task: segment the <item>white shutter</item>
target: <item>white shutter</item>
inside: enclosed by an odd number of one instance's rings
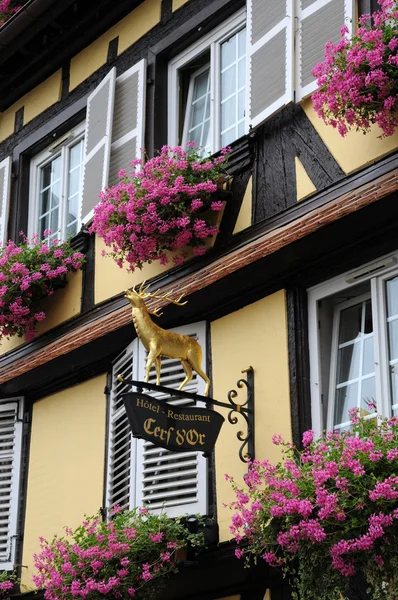
[[[196,513],[207,514],[207,460],[201,453],[193,452],[176,453],[164,449],[144,440],[137,440],[136,502],[152,511],[165,511],[169,517],[174,517],[189,513]],[[180,360],[162,358],[161,385],[177,389],[186,376]],[[204,363],[206,359],[205,323],[182,327],[174,330],[185,335],[189,335],[197,339],[202,348]],[[204,381],[194,373],[191,381],[184,389],[193,393],[204,394]],[[140,343],[139,370],[139,379],[143,380],[145,375],[146,351]],[[158,399],[164,399],[172,404],[181,406],[189,402],[182,399],[177,399],[170,401],[170,397],[158,393],[148,392]],[[152,368],[149,381],[156,384],[156,376],[154,368]],[[205,363],[201,368],[206,369]]]
[[[293,55],[294,23],[293,0],[247,0],[247,54],[248,58],[247,87],[248,126],[254,127],[289,102],[293,101],[293,68],[294,60]]]
[[[90,95],[87,100],[86,131],[84,145],[82,190],[81,199],[81,223],[87,223],[93,217],[93,208],[99,201],[99,193],[108,183],[111,138],[112,134],[112,119],[114,103],[116,71],[114,67]]]
[[[7,238],[7,231],[9,210],[10,198],[11,169],[12,161],[11,156],[0,162],[0,245],[5,245]]]
[[[17,532],[17,526],[20,474],[22,434],[23,403],[21,398],[0,401],[0,566],[3,571],[13,569],[13,563],[15,559],[15,544]]]
[[[130,391],[131,387],[117,380],[118,374],[123,374],[126,379],[136,379],[137,351],[138,345],[136,339],[117,360],[113,366],[112,375],[112,387],[110,397],[108,436],[108,453],[107,486],[106,495],[108,508],[119,505],[127,509],[134,505],[132,482],[135,478],[135,446],[122,398],[123,393]]]
[[[129,173],[132,169],[130,165],[131,161],[141,156],[141,150],[144,146],[145,101],[146,91],[146,61],[143,59],[116,79],[115,100],[114,107],[111,150],[109,174],[109,186],[118,184],[118,172],[123,168]]]
[[[337,42],[340,37],[340,29],[345,23],[351,30],[353,14],[353,0],[297,0],[298,5],[297,10],[298,26],[296,64],[297,62],[296,101],[300,100],[317,90],[316,79],[310,74],[316,64],[323,61],[325,56],[325,46],[328,41]]]

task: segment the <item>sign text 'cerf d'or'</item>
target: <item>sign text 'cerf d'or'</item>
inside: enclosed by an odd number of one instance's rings
[[[139,393],[123,393],[123,399],[133,436],[138,438],[142,438],[168,450],[180,452],[193,451],[200,451],[207,453],[212,451],[225,418],[217,412],[200,407],[178,407],[155,399],[145,394]]]

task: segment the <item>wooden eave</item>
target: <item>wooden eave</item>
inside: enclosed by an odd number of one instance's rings
[[[0,112],[6,109],[21,97],[63,66],[66,62],[101,35],[140,4],[144,0],[98,0],[94,2],[78,0],[31,0],[0,29]],[[33,9],[39,5],[37,12]]]

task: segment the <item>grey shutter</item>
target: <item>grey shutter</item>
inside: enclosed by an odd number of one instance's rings
[[[114,67],[90,95],[87,100],[86,132],[85,134],[83,164],[83,175],[81,201],[81,223],[87,223],[92,218],[94,206],[99,202],[99,193],[108,183],[111,135],[112,135],[112,120],[114,101],[116,71]]]
[[[351,29],[353,14],[353,0],[298,0],[298,6],[297,14],[298,20],[297,49],[297,66],[296,101],[300,101],[317,89],[316,81],[311,72],[315,65],[324,60],[325,45],[329,41],[337,42],[340,37],[340,29],[345,24]]]
[[[11,156],[0,162],[0,244],[5,245],[7,238],[7,231],[9,210],[10,198],[11,169],[12,161]]]
[[[144,142],[145,103],[146,81],[146,61],[143,59],[116,79],[115,99],[113,120],[111,152],[109,174],[109,185],[114,185],[118,183],[118,172],[124,168],[128,173],[132,170],[130,164],[132,160],[140,157]]]
[[[247,90],[248,126],[254,127],[283,106],[293,100],[293,61],[294,17],[293,0],[247,0],[248,73]]]
[[[17,531],[17,526],[21,456],[23,403],[21,398],[0,401],[0,565],[2,570],[8,570],[13,569],[13,563],[15,559],[15,543]]]
[[[178,453],[168,451],[144,440],[137,440],[136,502],[152,511],[162,511],[173,517],[179,516],[186,513],[198,513],[205,514],[207,510],[207,461],[201,453],[191,452]],[[162,358],[161,385],[177,389],[186,376],[179,360]],[[206,360],[205,329],[205,324],[196,324],[176,329],[176,332],[191,336],[198,340],[203,350],[204,364]],[[184,389],[193,393],[204,394],[204,381],[194,373],[193,379]],[[145,372],[146,351],[140,344],[139,369],[139,379],[143,380]],[[150,392],[148,393],[159,399],[165,398],[170,403],[181,405],[186,402],[180,399],[172,401],[161,394]],[[156,375],[153,368],[150,375],[150,383],[156,383]]]
[[[112,387],[110,397],[108,436],[109,443],[108,448],[107,491],[107,504],[108,508],[119,505],[128,510],[134,503],[131,490],[132,475],[135,468],[135,448],[121,394],[130,390],[129,386],[118,381],[117,376],[122,373],[126,378],[135,379],[136,375],[133,371],[137,361],[134,350],[138,347],[136,339],[115,362],[112,372]]]

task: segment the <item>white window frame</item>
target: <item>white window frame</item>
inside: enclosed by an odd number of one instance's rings
[[[40,170],[59,156],[62,158],[61,165],[61,184],[59,225],[57,238],[64,240],[67,238],[67,226],[66,219],[68,195],[68,165],[67,154],[70,148],[80,141],[84,139],[85,129],[85,122],[78,125],[47,148],[32,158],[30,166],[29,202],[28,233],[29,237],[38,232],[39,205],[40,197],[39,189],[40,187]],[[79,205],[77,219],[77,232],[81,229],[80,209],[82,185],[80,191]],[[83,163],[82,162],[81,175],[81,185],[82,181]]]
[[[360,268],[346,273],[308,289],[309,354],[310,358],[310,382],[312,427],[317,435],[321,435],[324,430],[332,428],[333,411],[331,399],[331,392],[335,379],[335,371],[333,365],[337,358],[332,355],[332,368],[330,374],[329,389],[322,390],[321,346],[320,319],[318,308],[319,301],[332,296],[340,292],[347,291],[361,283],[369,282],[372,311],[374,346],[376,396],[377,400],[376,404],[377,412],[386,417],[391,417],[391,393],[389,375],[389,355],[386,322],[386,311],[384,287],[387,280],[398,275],[398,253],[396,252],[364,265]],[[323,423],[323,398],[328,402],[327,411],[327,423]],[[335,340],[337,325],[333,322],[334,330],[333,335]]]
[[[9,516],[9,543],[8,560],[0,559],[0,569],[4,571],[10,571],[14,570],[14,566],[16,555],[16,548],[20,485],[22,447],[23,414],[24,400],[22,396],[0,400],[0,413],[10,409],[11,405],[17,403],[14,444],[13,453],[13,470],[10,495],[11,501]]]
[[[190,63],[193,59],[210,49],[210,100],[211,104],[210,135],[210,145],[212,154],[221,149],[220,110],[220,90],[221,86],[220,79],[220,50],[221,44],[242,29],[246,28],[246,9],[243,8],[187,49],[170,61],[168,69],[168,138],[170,146],[176,146],[179,142],[179,120],[180,116],[179,95],[179,70]]]

